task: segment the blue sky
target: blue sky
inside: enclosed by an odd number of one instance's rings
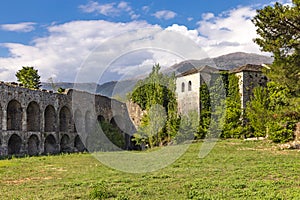
[[[233,0],[229,1],[211,0],[173,0],[147,1],[143,0],[129,1],[122,1],[70,0],[7,0],[1,1],[0,12],[0,79],[6,81],[15,81],[14,73],[23,66],[28,65],[36,67],[39,71],[44,81],[51,77],[57,81],[74,81],[80,72],[84,75],[81,81],[90,81],[96,69],[99,72],[93,81],[109,71],[111,75],[104,80],[114,79],[118,74],[126,77],[139,69],[138,71],[145,73],[143,66],[150,66],[155,62],[159,62],[166,66],[172,65],[184,58],[197,59],[202,57],[185,53],[199,47],[209,58],[238,51],[260,53],[259,49],[251,40],[256,37],[255,28],[250,20],[255,14],[255,10],[275,2],[267,0]],[[122,62],[114,59],[127,52],[119,50],[124,49],[130,51],[150,46],[159,49],[163,48],[169,52],[181,52],[181,58],[157,51],[146,51],[132,54],[128,53],[131,61],[135,59],[135,62],[131,62],[122,55]],[[166,31],[180,34],[165,44],[163,43],[169,39],[156,40],[160,34]],[[105,51],[111,52],[109,56],[102,54],[97,58],[90,55]],[[121,62],[125,65],[114,68],[107,64]],[[185,47],[194,45],[179,37],[189,38],[196,46],[189,49]],[[115,48],[99,48],[103,43]],[[144,40],[146,36],[151,38],[151,45],[148,40]],[[170,45],[178,41],[185,42]],[[111,38],[117,41],[106,41]],[[187,50],[182,53],[183,46]],[[287,0],[282,3],[291,3]],[[86,63],[86,69],[82,70]],[[144,43],[140,42],[142,37]]]

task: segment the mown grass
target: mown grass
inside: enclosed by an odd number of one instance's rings
[[[8,160],[0,160],[0,199],[81,199],[104,198],[124,200],[129,199],[300,199],[300,152],[296,150],[281,150],[274,144],[264,141],[251,141],[225,140],[218,142],[208,156],[202,159],[198,158],[199,150],[202,143],[192,144],[186,153],[171,165],[161,170],[149,173],[137,174],[124,173],[104,166],[90,154],[70,154],[54,156],[15,158]]]

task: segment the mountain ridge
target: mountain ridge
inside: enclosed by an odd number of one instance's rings
[[[162,71],[162,72],[167,74],[170,73],[175,72],[175,74],[181,73],[189,70],[193,68],[199,68],[207,65],[218,68],[218,69],[229,70],[248,64],[269,64],[273,62],[273,58],[271,57],[253,53],[238,52],[234,53],[231,53],[213,58],[206,58],[199,60],[188,60],[177,63],[173,65]],[[98,94],[109,97],[114,97],[118,96],[125,97],[127,93],[131,91],[136,83],[140,79],[135,78],[129,80],[113,81],[107,82],[102,84],[90,83],[70,83],[66,82],[50,83],[42,83],[42,88],[49,90],[57,90],[59,87],[64,88],[74,88],[74,84],[77,89],[83,90],[92,93]],[[55,88],[52,87],[55,85]]]

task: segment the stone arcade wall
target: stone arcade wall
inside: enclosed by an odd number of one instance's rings
[[[0,156],[13,155],[25,155],[23,154],[35,155],[51,153],[85,151],[84,144],[92,128],[94,123],[104,120],[118,127],[126,139],[126,148],[130,147],[130,133],[134,132],[134,127],[131,122],[127,111],[126,104],[108,98],[100,95],[94,95],[84,92],[69,90],[62,94],[54,93],[50,91],[32,90],[21,87],[17,84],[0,82]],[[73,101],[73,96],[78,97]]]

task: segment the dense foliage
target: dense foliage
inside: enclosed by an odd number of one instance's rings
[[[24,87],[32,89],[39,89],[41,85],[39,84],[41,84],[40,80],[40,76],[38,74],[38,70],[34,69],[34,67],[25,67],[23,66],[21,70],[19,70],[16,74],[17,80],[23,84],[24,86]]]
[[[259,37],[254,40],[264,51],[272,53],[274,57],[274,61],[269,70],[265,70],[265,73],[272,82],[269,82],[267,88],[258,88],[254,90],[254,96],[247,109],[247,116],[250,125],[253,129],[253,136],[266,136],[275,142],[284,142],[293,139],[294,135],[295,123],[299,121],[300,117],[299,108],[300,82],[300,0],[293,0],[291,5],[284,5],[278,2],[271,6],[267,6],[262,9],[257,11],[257,15],[254,17],[253,22],[257,28],[257,32]]]
[[[253,22],[257,28],[257,32],[259,37],[254,40],[262,49],[263,51],[270,52],[274,55],[274,62],[270,67],[272,68],[266,73],[270,79],[290,89],[295,95],[299,95],[300,91],[300,20],[300,0],[293,0],[293,5],[291,6],[282,4],[277,2],[274,6],[267,6],[262,9],[257,11],[257,15],[254,17]]]
[[[162,145],[171,141],[171,139],[175,137],[177,130],[178,122],[177,107],[177,103],[175,93],[176,86],[175,83],[175,75],[167,76],[160,72],[160,68],[159,64],[153,65],[152,71],[147,78],[138,82],[135,87],[133,91],[129,96],[130,100],[138,104],[142,109],[147,111],[147,114],[143,116],[141,124],[138,130],[138,134],[135,134],[134,140],[139,144],[143,142],[148,143],[150,147]]]

